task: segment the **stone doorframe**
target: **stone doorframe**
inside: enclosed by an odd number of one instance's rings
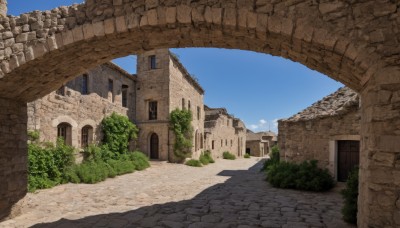
[[[329,160],[328,169],[334,177],[334,178],[337,182],[338,178],[338,141],[347,140],[356,141],[360,141],[361,138],[360,135],[336,135],[338,136],[333,136],[329,141]]]

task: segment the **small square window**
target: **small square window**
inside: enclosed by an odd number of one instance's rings
[[[151,101],[153,102],[149,102],[149,120],[157,120],[157,107],[158,105],[156,101]]]

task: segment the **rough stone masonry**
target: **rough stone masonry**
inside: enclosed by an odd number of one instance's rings
[[[9,184],[0,186],[0,200],[3,216],[25,191],[23,187],[15,189],[14,182],[26,179],[26,166],[21,162],[26,155],[26,128],[12,127],[26,124],[22,117],[26,111],[21,105],[46,95],[85,70],[115,58],[129,54],[139,54],[146,50],[173,47],[208,47],[231,48],[261,52],[291,59],[341,82],[360,93],[361,101],[361,136],[359,217],[359,227],[398,227],[400,223],[400,138],[400,52],[399,37],[400,29],[399,2],[384,0],[347,1],[279,0],[202,0],[194,1],[172,0],[165,1],[149,0],[88,0],[83,4],[57,8],[49,11],[36,11],[18,16],[8,16],[0,19],[1,40],[0,45],[0,86],[1,108],[5,113],[1,117],[1,137],[15,136],[14,140],[0,146],[0,179]]]

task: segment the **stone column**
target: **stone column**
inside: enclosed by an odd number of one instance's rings
[[[7,7],[7,0],[0,0],[0,17],[6,17],[7,15],[8,8]]]
[[[358,227],[400,227],[400,67],[391,67],[380,70],[370,81],[361,94],[362,112],[361,131],[362,142],[360,160],[360,179],[358,207],[359,212],[358,217]]]
[[[18,202],[26,195],[27,189],[27,103],[10,100],[0,98],[0,221],[6,217],[11,216],[15,213],[18,213]]]

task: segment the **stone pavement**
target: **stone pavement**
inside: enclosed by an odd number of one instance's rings
[[[338,192],[316,193],[277,189],[273,188],[266,182],[263,174],[259,172],[262,162],[258,157],[249,159],[238,159],[234,161],[219,160],[214,164],[201,168],[195,168],[182,165],[152,162],[152,167],[147,170],[114,178],[95,185],[69,184],[27,195],[22,215],[11,220],[0,223],[0,227],[34,227],[39,228],[50,227],[65,228],[78,227],[170,227],[174,228],[185,227],[195,228],[200,227],[290,227],[298,228],[305,227],[333,227],[337,228],[354,227],[342,222],[340,211],[342,200]]]

